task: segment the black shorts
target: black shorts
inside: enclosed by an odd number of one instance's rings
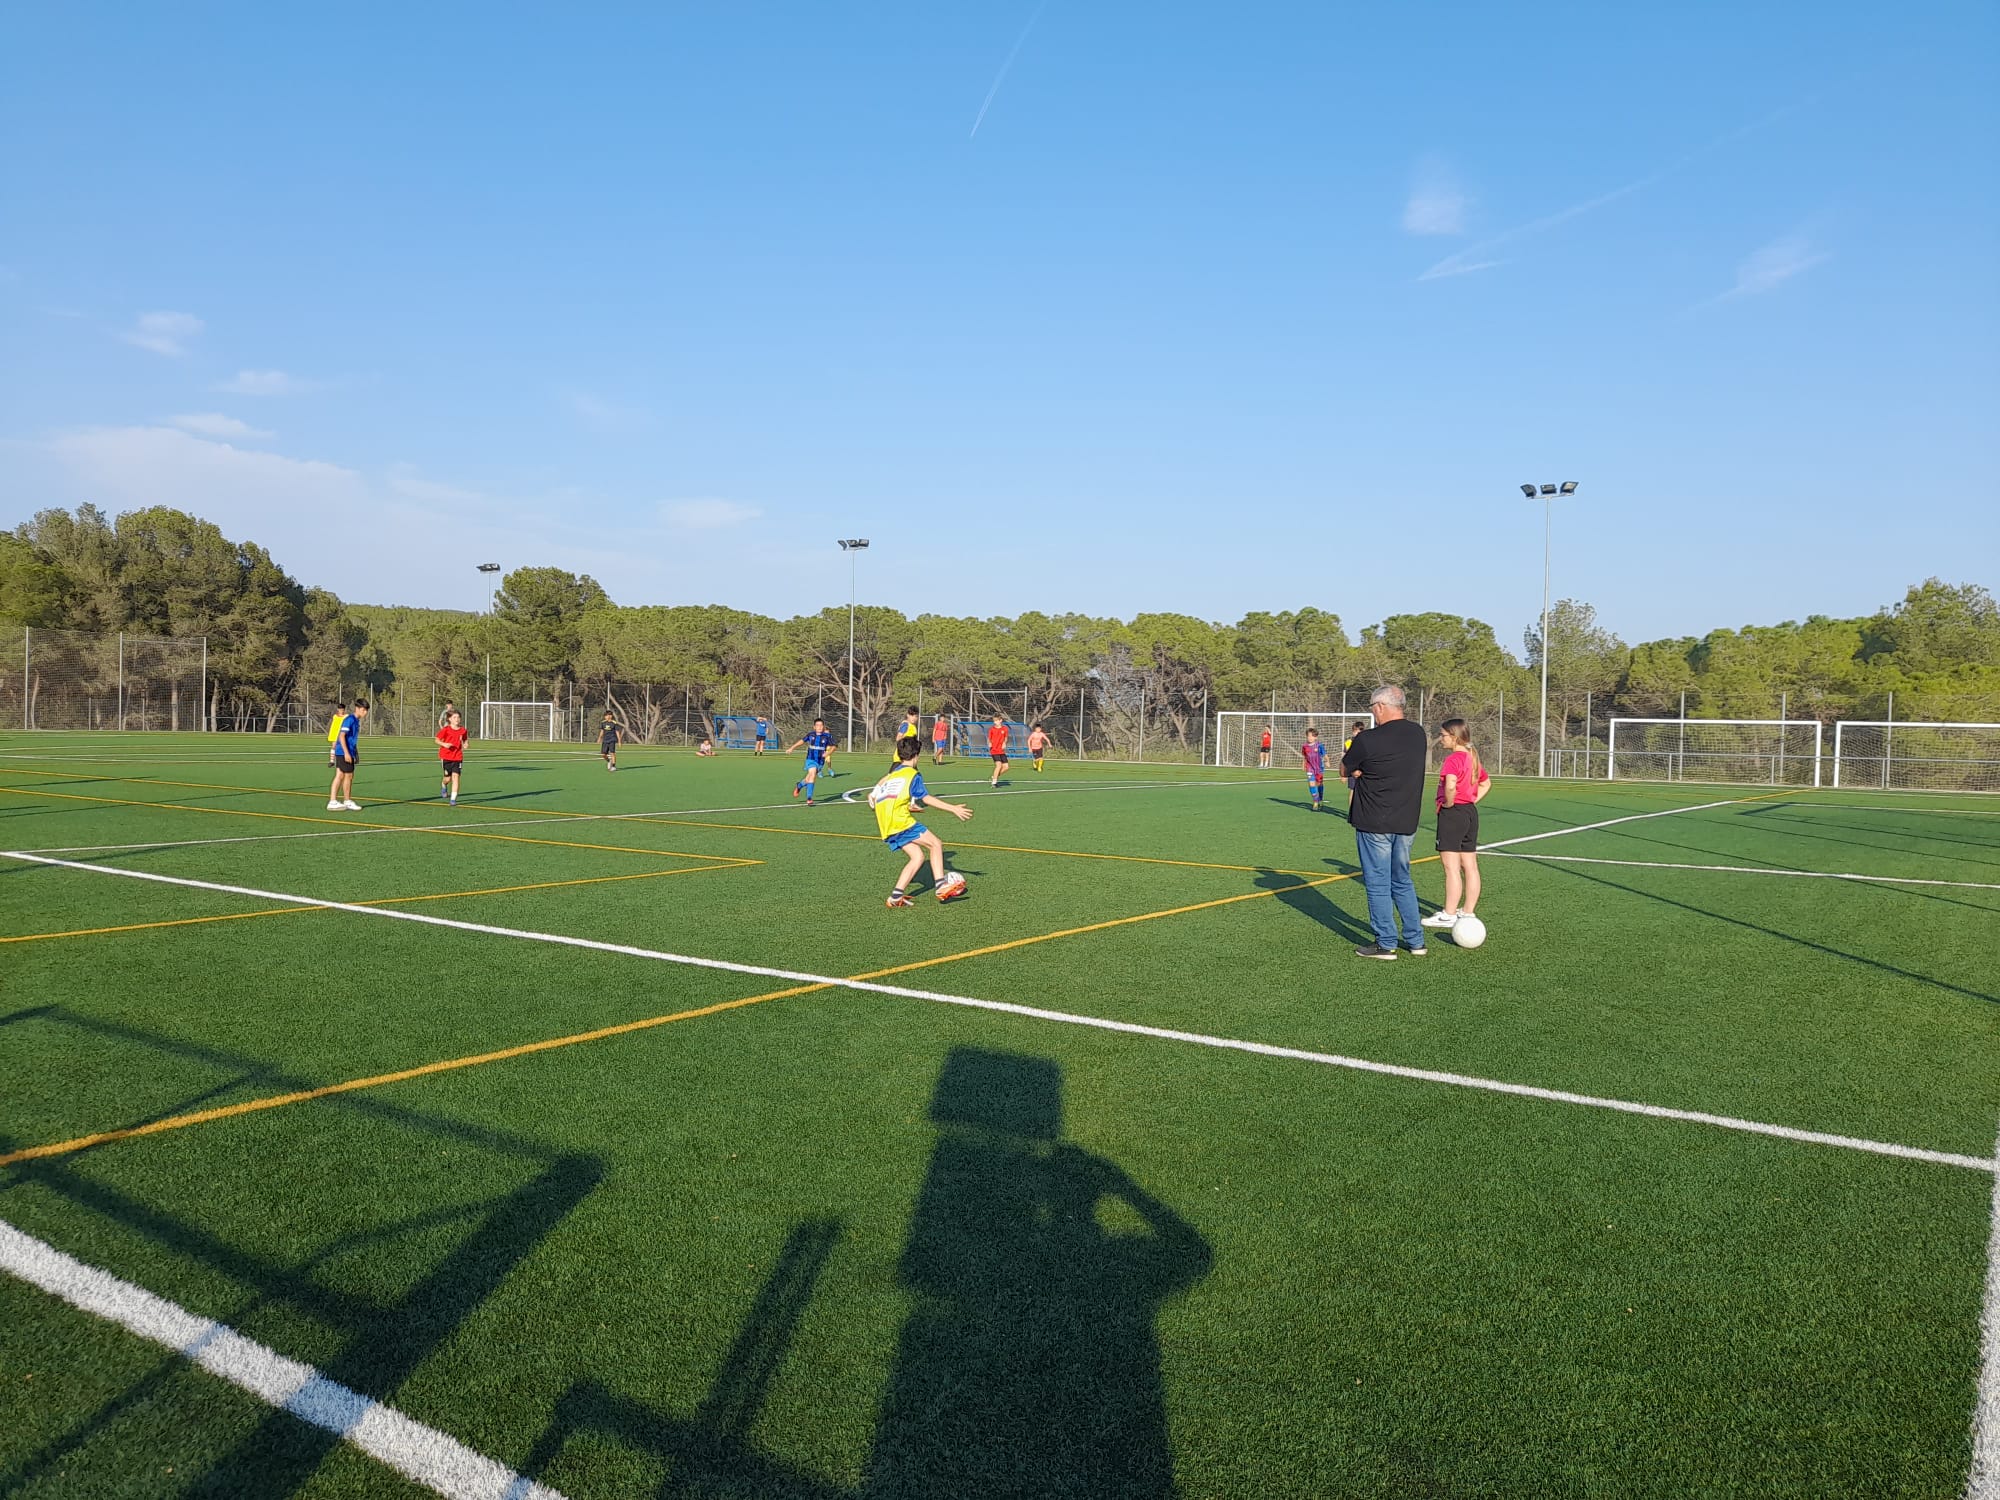
[[[458,775],[462,772],[463,760],[445,760],[441,762],[441,773],[446,776]]]
[[[600,755],[609,756],[614,754],[617,748],[617,742],[613,740],[606,740],[600,742]]]
[[[1441,853],[1448,852],[1475,853],[1478,845],[1478,811],[1475,804],[1455,804],[1437,810],[1436,822],[1437,850]]]
[[[333,764],[336,770],[344,774],[351,774],[355,771],[357,764],[357,758],[349,758],[340,756],[336,754],[333,758]]]

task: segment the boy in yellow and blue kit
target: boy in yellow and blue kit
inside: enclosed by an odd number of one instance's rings
[[[883,840],[892,850],[907,851],[907,862],[886,904],[893,909],[913,905],[907,889],[928,855],[938,901],[945,902],[965,894],[967,884],[961,874],[946,871],[941,840],[915,818],[915,808],[933,808],[950,813],[962,821],[971,819],[971,809],[931,796],[916,765],[921,741],[913,734],[897,741],[897,764],[868,794]]]

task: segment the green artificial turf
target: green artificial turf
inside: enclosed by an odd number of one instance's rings
[[[570,1496],[1957,1496],[1964,1483],[1994,1180],[1988,1172],[879,993],[823,987],[711,1012],[800,982],[100,873],[0,860],[0,937],[74,933],[0,944],[0,1153],[696,1010],[688,1019],[0,1166],[0,1219],[376,1397]],[[859,801],[886,759],[842,756],[813,809],[793,800],[794,760],[625,750],[616,776],[576,746],[473,746],[461,806],[444,807],[424,744],[369,741],[352,814],[325,810],[323,745],[253,736],[0,736],[0,847],[111,868],[817,976],[874,975],[896,986],[1989,1158],[2000,1113],[2000,1001],[1990,949],[2000,902],[2000,804],[1890,794],[1503,780],[1481,811],[1487,843],[1570,829],[1484,858],[1486,947],[1364,964],[1365,905],[1344,820],[1308,811],[1298,773],[1054,762],[990,795],[977,762],[925,772],[975,820],[935,819],[971,896],[886,910],[896,870]],[[120,1329],[0,1276],[0,1495],[379,1495],[420,1493],[371,1459]]]

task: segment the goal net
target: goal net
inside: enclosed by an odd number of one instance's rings
[[[1280,713],[1227,711],[1216,714],[1216,732],[1213,762],[1216,766],[1258,767],[1263,733],[1268,726],[1272,733],[1271,766],[1288,770],[1302,767],[1300,755],[1307,728],[1316,728],[1331,757],[1336,761],[1355,724],[1373,725],[1373,712],[1364,709],[1343,715],[1335,711],[1315,713],[1291,712]]]
[[[508,702],[482,701],[479,706],[479,723],[478,738],[482,740],[544,740],[552,742],[557,739],[557,706],[549,702]]]
[[[1614,718],[1610,721],[1606,774],[1611,780],[1678,781],[1796,786],[1820,785],[1822,728],[1818,720],[1647,719]]]
[[[952,724],[952,740],[957,756],[986,757],[989,753],[988,731],[993,727],[990,719],[955,719]],[[1029,726],[1023,722],[1009,720],[1003,721],[1008,733],[1008,755],[1014,759],[1026,755]]]
[[[1864,787],[1964,791],[2000,791],[2000,724],[1936,722],[1842,721],[1835,726],[1831,782],[1834,787]]]

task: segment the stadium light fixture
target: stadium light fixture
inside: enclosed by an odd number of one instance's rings
[[[864,538],[838,539],[838,545],[850,558],[850,633],[848,659],[847,715],[845,736],[840,744],[843,750],[852,750],[855,683],[855,625],[858,552],[868,548],[870,542]]]
[[[1558,496],[1573,496],[1578,488],[1578,481],[1565,481],[1560,484],[1544,483],[1539,486],[1523,483],[1520,487],[1526,498],[1543,500],[1545,516],[1544,559],[1544,584],[1540,639],[1540,703],[1538,749],[1538,775],[1548,776],[1547,723],[1551,556],[1552,500]]]
[[[477,572],[483,575],[493,575],[502,572],[502,565],[495,562],[484,562],[476,565]],[[494,608],[497,592],[497,584],[489,593],[488,607],[489,613]]]

